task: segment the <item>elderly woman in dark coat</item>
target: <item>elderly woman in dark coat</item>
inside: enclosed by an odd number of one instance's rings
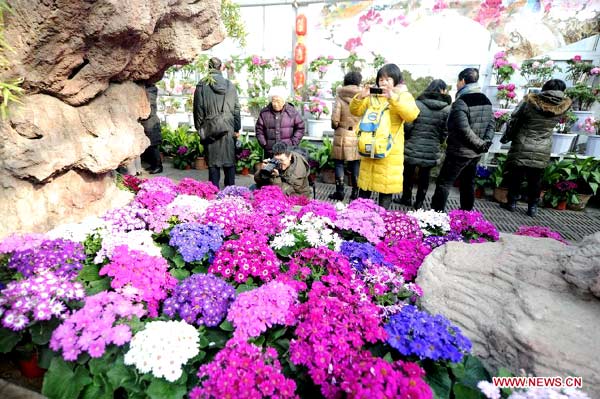
[[[264,150],[265,154],[265,158],[272,158],[272,146],[277,142],[281,142],[285,143],[289,146],[297,146],[300,142],[304,134],[305,126],[301,116],[292,104],[286,102],[289,92],[285,88],[275,86],[269,91],[270,103],[260,111],[256,124],[256,137],[259,143]]]
[[[545,83],[540,93],[527,94],[512,114],[505,133],[501,140],[502,144],[512,141],[505,166],[508,177],[508,202],[500,206],[510,211],[515,211],[521,183],[524,177],[528,181],[528,215],[534,217],[537,213],[537,205],[540,194],[543,172],[549,161],[551,153],[553,129],[570,107],[572,102],[564,93],[566,85],[562,80],[552,79]]]
[[[422,207],[428,189],[431,169],[438,163],[441,156],[441,144],[446,140],[447,134],[446,121],[449,113],[452,100],[447,93],[447,85],[443,80],[437,79],[432,81],[424,91],[415,101],[420,111],[417,119],[412,123],[405,124],[405,156],[402,198],[397,202],[410,207],[412,198],[413,177],[418,166],[418,185],[414,208],[418,209]]]

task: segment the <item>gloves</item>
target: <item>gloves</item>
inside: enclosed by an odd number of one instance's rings
[[[490,140],[486,140],[483,145],[480,147],[479,152],[482,153],[487,153],[492,144],[492,141]]]

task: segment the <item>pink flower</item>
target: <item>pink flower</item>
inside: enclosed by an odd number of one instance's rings
[[[600,73],[600,67],[595,67],[590,70],[590,75],[599,75]]]
[[[572,61],[576,62],[580,62],[582,59],[583,58],[579,55],[575,55],[572,59]]]
[[[514,91],[516,86],[515,85],[514,83],[510,83],[506,86],[507,90],[512,91]]]
[[[357,47],[362,46],[362,42],[361,37],[358,37],[354,38],[349,38],[344,46],[344,49],[350,52],[354,52],[354,51]]]
[[[437,12],[441,11],[449,7],[446,1],[442,0],[436,0],[436,1],[432,9],[432,11]]]
[[[506,95],[507,97],[512,99],[516,97],[516,93],[512,92],[514,91],[509,91]]]
[[[255,55],[253,56],[251,61],[253,65],[261,65],[261,58],[258,56]]]

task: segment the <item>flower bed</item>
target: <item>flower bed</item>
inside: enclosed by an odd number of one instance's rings
[[[477,390],[476,381],[490,379],[480,362],[469,354],[472,343],[442,315],[431,315],[418,308],[420,296],[426,295],[413,280],[427,253],[449,241],[481,242],[498,240],[498,231],[477,212],[454,211],[448,214],[419,211],[408,214],[387,211],[369,200],[359,199],[346,206],[285,196],[274,186],[252,192],[235,186],[219,192],[209,183],[188,179],[177,184],[163,177],[145,181],[123,182],[137,194],[132,204],[85,223],[61,226],[45,235],[14,235],[0,242],[0,276],[3,286],[0,296],[0,350],[5,353],[33,343],[46,373],[41,393],[50,398],[103,397],[200,398],[246,397],[251,398],[343,397],[408,398],[459,397],[463,389]]]

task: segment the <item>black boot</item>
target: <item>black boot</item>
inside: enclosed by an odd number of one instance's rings
[[[163,171],[163,166],[161,165],[149,171],[149,174],[155,174],[162,173]]]
[[[350,201],[352,201],[358,198],[359,194],[359,188],[358,190],[357,180],[356,176],[352,175],[350,177],[352,189],[350,197]]]
[[[528,205],[527,215],[531,217],[535,217],[537,215],[538,209],[537,202]]]
[[[422,208],[426,194],[426,192],[418,191],[417,190],[416,198],[414,204],[414,209],[417,210]]]
[[[500,206],[501,207],[511,212],[515,212],[516,210],[516,206],[517,202],[518,201],[509,199],[506,203],[501,203]]]
[[[384,209],[389,210],[391,206],[392,200],[392,194],[385,194],[379,193],[379,198],[378,202],[379,206],[383,207]]]
[[[344,184],[343,180],[336,180],[336,191],[328,196],[329,199],[339,201],[343,201],[345,195],[344,192]]]
[[[408,206],[410,207],[412,204],[411,196],[407,196],[403,193],[402,197],[399,199],[394,199],[393,202],[399,204],[403,205]]]

